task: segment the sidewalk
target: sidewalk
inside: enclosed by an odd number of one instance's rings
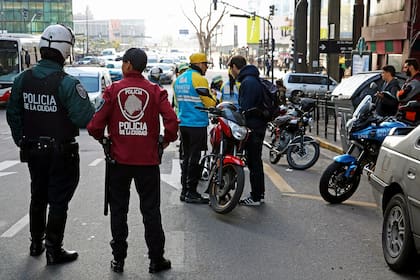
[[[325,121],[321,119],[321,120],[318,121],[318,134],[316,126],[317,124],[315,120],[311,129],[311,131],[307,130],[307,134],[313,137],[319,141],[321,147],[329,150],[334,152],[338,154],[342,154],[344,153],[341,142],[341,138],[338,131],[336,136],[336,140],[334,140],[334,123],[329,123],[327,127],[327,135],[325,135]]]

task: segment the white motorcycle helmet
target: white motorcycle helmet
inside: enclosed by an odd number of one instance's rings
[[[40,50],[43,47],[55,49],[59,51],[65,60],[71,55],[71,50],[74,45],[75,41],[75,37],[72,29],[66,26],[59,24],[49,26],[43,31],[39,45]]]
[[[161,68],[154,66],[156,67],[151,68],[149,75],[155,79],[158,80],[160,79],[160,75],[164,72],[163,71]]]

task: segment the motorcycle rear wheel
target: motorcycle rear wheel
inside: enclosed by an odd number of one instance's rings
[[[245,177],[244,172],[244,168],[241,166],[229,164],[223,165],[222,174],[222,181],[220,185],[217,184],[217,179],[218,167],[215,165],[211,170],[208,182],[208,188],[209,192],[210,204],[211,208],[216,212],[220,214],[225,214],[231,212],[235,208],[238,203],[243,191],[244,187]]]
[[[360,173],[354,174],[350,179],[344,180],[344,174],[347,170],[348,166],[334,161],[327,168],[322,174],[320,179],[319,190],[321,195],[324,200],[332,204],[337,204],[342,202],[346,200],[352,196],[356,190],[358,186],[360,181],[361,175]]]
[[[320,153],[320,148],[318,143],[314,142],[306,142],[302,145],[298,144],[289,146],[287,150],[287,161],[290,167],[297,170],[304,170],[309,168],[313,166],[317,161],[319,157]],[[298,141],[294,140],[293,142],[295,143]]]

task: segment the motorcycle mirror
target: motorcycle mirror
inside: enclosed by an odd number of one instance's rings
[[[374,82],[373,81],[370,85],[370,89],[374,89],[378,88],[377,84]]]

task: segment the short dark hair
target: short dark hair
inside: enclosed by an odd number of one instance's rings
[[[134,69],[140,72],[143,72],[146,67],[147,61],[147,56],[145,52],[142,49],[138,48],[129,48],[125,53],[122,58],[123,62],[130,62]]]
[[[419,70],[419,64],[416,58],[409,58],[405,60],[405,65],[406,63],[409,67],[411,64],[415,70]]]
[[[395,67],[391,65],[386,65],[382,67],[382,69],[383,71],[388,72],[390,73],[392,77],[395,77],[396,71]]]
[[[231,57],[231,59],[229,61],[228,66],[231,67],[234,65],[240,70],[241,69],[246,65],[247,65],[247,61],[246,61],[245,57],[244,57],[240,55],[238,55]]]

